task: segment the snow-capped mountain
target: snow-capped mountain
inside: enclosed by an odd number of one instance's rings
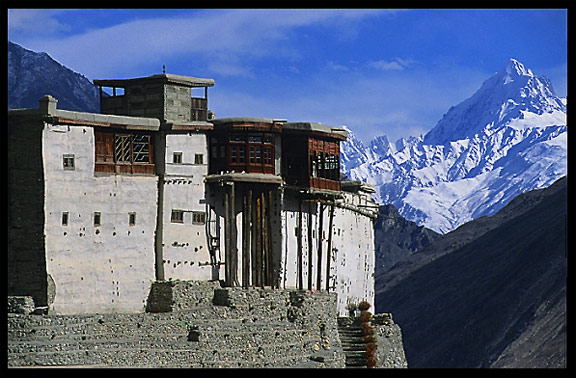
[[[489,78],[474,95],[449,110],[431,131],[421,137],[412,137],[392,143],[384,136],[374,139],[367,147],[349,130],[349,139],[342,147],[342,170],[350,179],[364,180],[377,188],[376,198],[382,203],[392,203],[405,218],[438,232],[445,233],[466,222],[484,215],[492,215],[519,194],[534,189],[546,187],[567,173],[567,144],[566,101],[555,95],[552,85],[547,78],[535,76],[532,71],[516,60],[511,59],[506,67]]]

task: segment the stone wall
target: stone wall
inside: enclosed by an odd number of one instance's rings
[[[153,284],[148,306],[149,313],[133,314],[80,315],[25,315],[12,313],[8,315],[8,366],[96,366],[119,367],[258,367],[345,368],[345,355],[341,345],[337,321],[336,294],[322,291],[223,288],[216,282],[173,281]],[[379,345],[379,367],[405,367],[399,327],[393,323],[390,316],[377,317],[374,326],[383,339]]]
[[[344,358],[340,346],[336,326],[335,295],[324,292],[303,292],[263,289],[220,288],[214,283],[177,282],[171,284],[163,283],[155,288],[158,296],[168,298],[167,293],[173,298],[167,301],[175,311],[137,314],[79,315],[50,315],[40,316],[8,314],[8,366],[82,365],[136,367],[344,367]],[[196,292],[195,298],[186,296],[185,292]],[[150,310],[163,310],[153,305]]]
[[[408,366],[404,351],[402,337],[402,332],[399,325],[395,324],[391,313],[373,314],[372,321],[372,325],[375,331],[377,348],[376,351],[377,366],[383,368],[407,368]]]

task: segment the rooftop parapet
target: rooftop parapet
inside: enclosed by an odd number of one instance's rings
[[[55,124],[64,124],[90,126],[111,127],[122,128],[130,130],[145,130],[154,131],[159,130],[160,124],[159,119],[141,117],[113,115],[82,112],[63,110],[57,109],[57,104],[58,100],[48,94],[39,100],[39,109],[23,109],[9,110],[9,115],[33,115],[42,116]]]
[[[319,123],[307,122],[289,122],[283,124],[283,131],[293,132],[300,133],[306,133],[338,139],[343,141],[347,139],[348,135],[347,131],[343,128],[330,126]]]

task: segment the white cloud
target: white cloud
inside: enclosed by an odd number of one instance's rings
[[[371,61],[367,63],[370,67],[385,71],[394,70],[403,70],[412,66],[417,63],[411,59],[407,59],[395,58],[389,61],[385,60]]]
[[[331,9],[291,9],[287,10],[274,9],[203,10],[191,16],[139,19],[70,36],[57,38],[39,32],[33,37],[27,36],[15,41],[32,50],[46,52],[63,64],[90,77],[99,77],[108,76],[113,72],[134,72],[135,67],[144,63],[155,66],[175,57],[190,59],[189,54],[196,54],[192,59],[201,60],[211,60],[211,68],[218,72],[236,73],[243,75],[251,70],[246,59],[289,52],[283,44],[288,38],[288,33],[296,28],[312,25],[342,26],[384,12],[383,10]],[[16,12],[10,21],[14,30],[21,26],[26,14]],[[44,17],[52,22],[53,28],[58,28],[57,21],[43,12],[29,12],[27,17]],[[237,63],[220,57],[230,57],[238,58]]]
[[[38,33],[42,33],[44,35],[51,35],[57,32],[70,30],[68,25],[60,23],[55,17],[58,14],[63,10],[36,9],[8,9],[8,33],[11,34],[18,33],[22,35],[29,35]]]

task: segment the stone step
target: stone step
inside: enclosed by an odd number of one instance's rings
[[[270,353],[260,354],[253,351],[229,352],[224,352],[213,350],[199,351],[132,348],[132,349],[85,351],[86,350],[48,352],[28,354],[8,355],[8,366],[65,366],[94,365],[116,367],[128,366],[133,367],[184,367],[274,367],[280,365],[289,366],[309,360],[309,355],[295,354],[275,354],[273,359]],[[138,361],[134,360],[137,355]]]
[[[28,328],[21,328],[9,327],[8,338],[13,341],[40,340],[58,340],[62,338],[83,339],[105,339],[109,336],[116,337],[128,336],[139,339],[149,339],[170,340],[188,335],[194,329],[200,334],[211,335],[211,337],[225,337],[237,335],[243,336],[248,335],[267,337],[275,337],[287,334],[295,336],[305,333],[302,329],[297,328],[286,322],[250,323],[239,320],[213,323],[207,323],[203,321],[194,321],[178,323],[171,322],[157,323],[153,324],[149,322],[130,322],[120,323],[104,322],[93,324],[86,324],[71,326],[61,326],[45,325]]]
[[[345,355],[345,366],[348,368],[366,368],[366,345],[363,331],[360,327],[357,321],[349,318],[338,318],[338,333],[341,341],[342,349]]]
[[[250,346],[243,344],[224,345],[220,344],[204,344],[192,342],[161,343],[149,342],[135,342],[131,340],[116,340],[111,342],[53,343],[47,341],[16,344],[9,342],[8,347],[8,356],[9,366],[26,365],[49,365],[100,364],[121,364],[120,361],[134,355],[143,356],[144,361],[141,365],[149,365],[150,361],[145,355],[160,356],[166,356],[177,359],[170,364],[181,366],[183,359],[198,362],[205,361],[221,361],[223,366],[253,366],[253,362],[260,359],[262,367],[266,365],[266,359],[277,361],[279,356],[283,357],[287,365],[291,362],[309,359],[309,353],[300,351],[300,343],[296,342],[288,343],[274,343],[272,348],[270,344]],[[162,366],[167,363],[160,361],[153,366]],[[218,345],[217,350],[213,345]]]

